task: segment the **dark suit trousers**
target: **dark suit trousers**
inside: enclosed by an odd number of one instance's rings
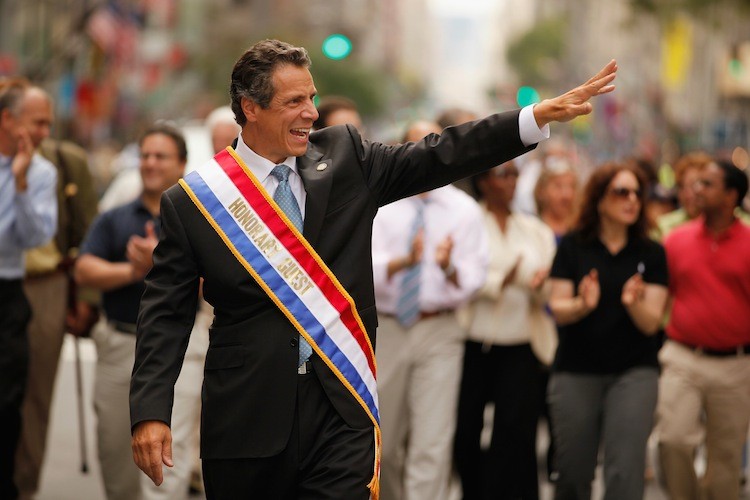
[[[17,490],[13,482],[15,453],[20,434],[21,422],[20,410],[26,383],[28,363],[28,341],[26,329],[31,316],[30,307],[23,292],[20,280],[0,280],[0,499],[16,499]]]
[[[538,393],[541,382],[541,370],[529,344],[504,346],[494,345],[484,348],[480,343],[468,341],[466,345],[464,365],[459,399],[457,429],[455,439],[455,463],[462,482],[464,500],[489,500],[507,499],[538,500],[538,487],[536,453],[536,432],[540,409]],[[480,449],[480,435],[483,427],[485,406],[492,401],[495,406],[490,448],[486,452]]]
[[[374,428],[354,429],[347,426],[332,406],[321,385],[316,374],[312,372],[298,377],[296,414],[289,442],[284,450],[278,455],[266,458],[236,459],[211,459],[202,461],[207,500],[262,499],[318,499],[365,500],[369,498],[368,484],[372,478],[374,462]]]

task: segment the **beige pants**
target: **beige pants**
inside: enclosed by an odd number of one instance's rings
[[[134,463],[131,446],[129,399],[130,376],[133,368],[136,338],[134,334],[123,333],[113,329],[104,318],[93,328],[92,337],[96,344],[97,356],[94,389],[94,406],[97,419],[97,446],[101,472],[107,500],[138,500],[140,496],[140,471]]]
[[[32,309],[32,318],[28,328],[29,350],[29,362],[27,388],[22,406],[22,428],[15,461],[14,479],[19,491],[19,498],[23,500],[33,497],[38,488],[45,451],[52,396],[65,329],[65,319],[67,303],[67,278],[62,272],[47,277],[24,281],[24,290]],[[66,397],[74,398],[74,394],[70,394]]]
[[[186,498],[192,465],[191,457],[194,442],[191,433],[195,416],[199,413],[204,361],[211,318],[199,314],[188,346],[180,375],[176,381],[171,425],[174,468],[164,467],[164,481],[159,487],[155,486],[146,475],[141,473],[133,461],[131,442],[129,402],[129,390],[135,350],[135,335],[118,332],[103,320],[98,323],[92,335],[97,345],[97,361],[94,394],[94,404],[97,417],[98,452],[105,489],[108,500],[134,500],[181,499]]]
[[[421,321],[406,330],[392,317],[379,316],[379,322],[376,352],[378,372],[378,383],[382,436],[381,492],[383,500],[431,500],[447,498],[452,458],[453,437],[455,430],[458,394],[464,351],[464,335],[453,314],[445,314]]]
[[[699,354],[673,341],[667,341],[660,353],[660,361],[663,369],[660,381],[657,411],[657,431],[660,461],[668,492],[672,500],[730,500],[739,498],[741,456],[750,417],[750,356],[715,357]],[[701,481],[697,478],[693,463],[695,451],[705,435],[707,455],[707,470]],[[705,411],[705,425],[701,420]]]

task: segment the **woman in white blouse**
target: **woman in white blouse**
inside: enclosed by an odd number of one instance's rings
[[[540,409],[541,370],[532,346],[532,337],[554,332],[554,324],[544,309],[546,298],[546,280],[555,250],[555,240],[552,231],[536,217],[510,211],[519,171],[510,161],[472,179],[480,197],[490,244],[490,262],[485,285],[473,302],[461,314],[468,335],[461,386],[455,442],[455,460],[462,482],[465,500],[494,498],[538,499],[538,485],[535,447],[537,421]],[[479,448],[484,411],[488,403],[494,403],[494,418],[490,447],[486,454]]]

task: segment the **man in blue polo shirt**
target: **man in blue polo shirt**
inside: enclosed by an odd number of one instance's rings
[[[177,182],[184,172],[187,156],[185,140],[176,128],[162,124],[149,128],[140,139],[140,172],[143,183],[142,195],[132,202],[104,213],[93,223],[81,247],[81,254],[76,265],[75,276],[79,283],[102,291],[103,318],[92,333],[97,349],[97,359],[94,401],[97,419],[98,452],[107,498],[128,500],[140,497],[140,474],[132,459],[128,402],[131,371],[134,363],[136,320],[146,274],[152,266],[152,253],[157,243],[160,226],[160,200],[162,192]]]

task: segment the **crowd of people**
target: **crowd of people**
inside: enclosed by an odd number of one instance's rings
[[[540,418],[548,425],[551,441],[546,466],[558,500],[589,499],[596,466],[602,463],[606,499],[642,499],[647,468],[646,447],[652,432],[658,444],[659,469],[667,495],[674,499],[739,499],[742,453],[750,421],[750,228],[743,205],[748,189],[747,171],[702,152],[688,152],[674,164],[676,190],[667,207],[646,161],[620,160],[602,163],[583,179],[571,146],[558,140],[543,151],[527,152],[548,135],[546,124],[586,113],[589,98],[612,90],[614,62],[590,80],[573,102],[559,96],[554,112],[541,106],[481,120],[469,111],[451,108],[434,119],[410,123],[400,141],[387,145],[361,139],[362,122],[354,102],[331,95],[312,108],[315,91],[305,50],[267,40],[246,51],[232,72],[231,107],[219,108],[206,119],[216,159],[189,176],[185,169],[190,148],[179,128],[158,121],[138,138],[139,166],[98,204],[84,150],[69,142],[50,139],[55,104],[49,94],[20,77],[0,82],[0,498],[33,498],[39,486],[55,377],[65,332],[94,338],[97,354],[94,396],[98,458],[107,499],[185,498],[191,485],[206,489],[207,498],[364,498],[372,494],[387,500],[447,499],[455,474],[465,499],[538,499],[537,431]],[[299,296],[341,290],[340,320],[363,349],[355,355],[313,328],[329,305],[301,304],[265,274],[289,248],[282,273]],[[699,446],[706,448],[706,471],[700,478],[693,463]],[[368,368],[377,364],[377,393],[367,392]],[[225,184],[216,171],[233,179],[243,172],[254,182]],[[339,323],[329,318],[321,330],[338,331]],[[263,215],[266,202],[279,219]]]

